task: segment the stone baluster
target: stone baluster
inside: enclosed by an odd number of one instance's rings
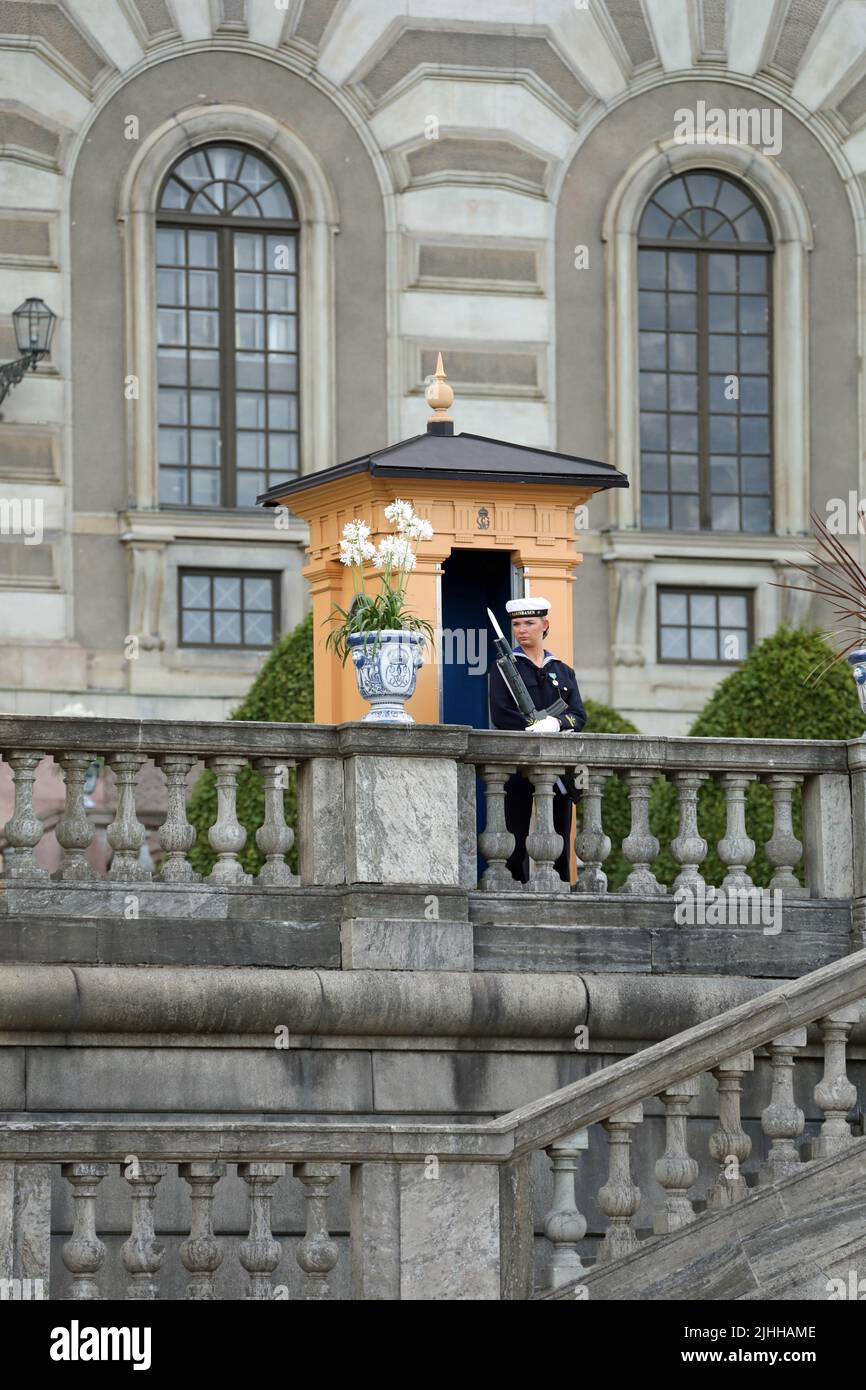
[[[326,1299],[331,1291],[327,1277],[336,1264],[338,1256],[338,1247],[328,1234],[327,1203],[330,1185],[340,1172],[340,1164],[307,1162],[294,1165],[294,1175],[304,1184],[306,1204],[306,1233],[296,1250],[296,1259],[304,1275],[302,1286],[302,1298],[306,1300]]]
[[[857,1090],[848,1079],[846,1071],[846,1048],[848,1036],[852,1028],[859,1020],[860,1006],[856,1004],[837,1010],[819,1020],[824,1049],[824,1074],[814,1089],[814,1099],[825,1115],[819,1134],[807,1147],[808,1157],[814,1159],[826,1157],[839,1152],[853,1142],[851,1128],[847,1121],[847,1115],[857,1102]]]
[[[165,856],[161,864],[159,877],[163,882],[178,883],[192,883],[200,880],[200,875],[194,871],[187,857],[196,837],[195,827],[187,820],[186,809],[187,778],[197,759],[194,755],[173,753],[161,755],[155,760],[165,775],[167,787],[167,809],[165,819],[159,831],[160,844]]]
[[[55,829],[56,838],[64,851],[63,861],[52,877],[61,881],[89,881],[96,877],[86,859],[86,851],[93,838],[93,828],[88,820],[84,803],[84,784],[86,775],[95,755],[87,752],[61,752],[54,755],[62,770],[66,787],[64,814]]]
[[[633,1129],[643,1121],[643,1104],[637,1103],[617,1111],[602,1122],[608,1136],[609,1146],[609,1168],[608,1181],[598,1192],[598,1204],[609,1220],[608,1230],[598,1249],[597,1258],[599,1263],[609,1262],[635,1250],[639,1243],[631,1221],[640,1207],[641,1192],[632,1179],[630,1164],[630,1150]]]
[[[765,855],[774,872],[769,884],[769,890],[780,890],[787,898],[803,898],[809,896],[809,890],[798,882],[793,870],[802,857],[803,845],[794,833],[792,815],[792,797],[794,790],[803,782],[801,776],[773,773],[762,778],[770,789],[773,800],[773,832],[765,847]]]
[[[112,880],[131,881],[144,881],[152,879],[151,872],[139,864],[139,852],[146,838],[145,826],[137,819],[135,807],[135,783],[139,770],[147,760],[146,754],[120,753],[110,757],[109,764],[116,777],[118,795],[114,821],[107,828],[107,839],[115,853],[107,877]]]
[[[751,1140],[743,1128],[741,1117],[742,1076],[754,1069],[754,1059],[751,1050],[728,1057],[712,1070],[717,1083],[719,1107],[719,1128],[710,1136],[709,1145],[710,1154],[719,1165],[721,1170],[715,1184],[707,1192],[707,1210],[720,1210],[746,1197],[749,1190],[741,1168],[751,1154]]]
[[[217,1161],[181,1163],[178,1168],[179,1175],[190,1185],[191,1209],[190,1233],[180,1246],[180,1256],[185,1268],[191,1276],[187,1288],[187,1300],[215,1300],[214,1275],[223,1260],[222,1249],[214,1234],[212,1219],[215,1186],[226,1172],[225,1164]]]
[[[586,1220],[577,1208],[575,1196],[575,1176],[579,1154],[588,1148],[588,1135],[585,1129],[552,1143],[545,1151],[551,1162],[553,1173],[553,1205],[544,1220],[544,1234],[553,1247],[552,1259],[541,1273],[541,1286],[546,1289],[555,1289],[586,1273],[576,1246],[586,1233]]]
[[[554,783],[560,774],[555,768],[539,765],[530,765],[524,771],[534,787],[535,822],[528,834],[526,843],[531,862],[529,882],[524,885],[525,891],[542,893],[570,891],[570,883],[561,878],[554,866],[563,848],[563,837],[555,830],[553,820],[553,805]]]
[[[158,1184],[167,1170],[165,1164],[139,1160],[133,1157],[120,1167],[132,1190],[131,1197],[132,1211],[131,1234],[121,1247],[121,1256],[129,1278],[125,1298],[130,1301],[152,1301],[158,1299],[158,1285],[155,1278],[163,1262],[164,1246],[156,1239],[153,1208]]]
[[[238,776],[246,765],[246,759],[222,756],[208,758],[207,765],[215,774],[217,793],[217,820],[208,832],[209,843],[219,857],[208,877],[208,883],[250,885],[253,877],[242,869],[238,856],[247,841],[246,829],[238,822],[236,806]]]
[[[665,1195],[663,1203],[655,1209],[653,1216],[653,1230],[656,1235],[669,1234],[693,1221],[696,1215],[687,1193],[699,1177],[699,1164],[689,1153],[687,1128],[689,1107],[700,1091],[700,1075],[667,1086],[658,1095],[665,1108],[666,1130],[666,1145],[664,1153],[655,1163],[655,1176]]]
[[[96,1234],[95,1217],[95,1202],[98,1185],[109,1170],[108,1165],[99,1163],[68,1163],[61,1165],[61,1172],[72,1188],[73,1204],[73,1230],[70,1239],[64,1243],[61,1253],[64,1264],[73,1277],[70,1299],[74,1301],[89,1301],[100,1300],[101,1296],[96,1278],[105,1257],[105,1246]]]
[[[607,893],[607,877],[602,867],[604,861],[610,853],[611,841],[604,831],[602,821],[602,796],[606,780],[611,774],[610,769],[590,768],[587,772],[587,783],[583,795],[581,828],[575,837],[575,851],[583,863],[583,869],[578,874],[577,891],[585,893]]]
[[[37,863],[34,851],[43,836],[43,825],[33,808],[33,789],[37,767],[45,756],[43,752],[14,750],[5,757],[12,771],[14,786],[14,807],[12,816],[3,829],[8,846],[4,859],[5,876],[10,879],[45,880],[49,878],[48,871]]]
[[[666,893],[665,886],[658,881],[651,867],[659,852],[659,841],[651,832],[649,822],[649,801],[652,786],[657,774],[647,769],[633,769],[626,772],[625,779],[629,792],[631,819],[629,834],[622,842],[622,852],[632,867],[622,889],[624,893],[637,896],[655,896]]]
[[[266,861],[258,873],[257,883],[264,886],[297,886],[300,881],[285,862],[285,856],[294,844],[294,831],[285,821],[283,792],[287,782],[288,768],[295,766],[295,761],[268,757],[256,760],[255,767],[262,777],[265,806],[264,823],[256,832],[256,842],[260,851],[265,855]]]
[[[271,1217],[272,1187],[285,1172],[285,1164],[263,1163],[240,1163],[237,1174],[249,1185],[250,1221],[248,1238],[242,1242],[239,1248],[240,1263],[250,1276],[245,1300],[272,1300],[271,1276],[280,1263],[282,1253],[280,1244],[271,1233]]]
[[[724,788],[726,800],[726,832],[717,847],[720,860],[727,870],[721,885],[722,890],[753,888],[753,881],[746,868],[755,855],[755,843],[747,834],[745,818],[745,796],[749,783],[755,780],[756,773],[724,772],[718,775],[718,784]]]
[[[681,868],[673,883],[673,892],[683,888],[696,892],[700,891],[705,882],[698,868],[707,854],[707,843],[699,833],[697,818],[697,797],[700,786],[706,779],[708,774],[685,771],[673,773],[673,781],[678,793],[680,814],[679,833],[671,843],[671,853]]]
[[[485,764],[478,768],[485,785],[486,819],[485,827],[478,837],[478,850],[488,862],[478,887],[487,891],[509,891],[523,887],[513,877],[506,862],[515,849],[515,837],[507,828],[505,817],[505,797],[504,786],[509,776],[516,772],[516,765],[501,766]]]
[[[772,1141],[766,1161],[759,1166],[759,1183],[766,1184],[800,1171],[803,1163],[795,1140],[803,1133],[805,1121],[804,1112],[796,1105],[794,1095],[794,1053],[806,1046],[807,1030],[802,1026],[767,1043],[772,1069],[772,1090],[770,1104],[761,1112],[763,1134]]]

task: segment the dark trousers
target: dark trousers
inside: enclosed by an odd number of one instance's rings
[[[526,845],[533,803],[533,784],[518,773],[510,776],[505,783],[505,817],[507,829],[515,835],[515,849],[506,862],[514,878],[525,883],[529,880],[530,861]],[[560,877],[567,882],[570,878],[569,869],[569,843],[571,834],[572,804],[570,796],[554,790],[553,803],[553,816],[554,828],[563,838],[563,849],[554,866]]]

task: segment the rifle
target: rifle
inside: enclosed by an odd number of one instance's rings
[[[496,618],[488,607],[488,615],[495,632],[494,644],[499,654],[496,664],[516,703],[529,724],[547,716],[557,716],[567,710],[568,706],[561,696],[548,708],[541,711],[537,710],[519,672],[514,655],[498,624]]]

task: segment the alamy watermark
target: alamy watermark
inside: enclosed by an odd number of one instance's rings
[[[782,109],[777,107],[723,108],[708,107],[704,100],[698,100],[693,108],[678,108],[674,114],[674,142],[678,144],[701,144],[714,145],[730,143],[750,145],[760,148],[765,155],[776,156],[782,151]]]
[[[764,935],[775,935],[782,931],[782,894],[780,889],[766,889],[754,886],[718,888],[701,883],[694,889],[686,885],[674,891],[674,921],[676,926],[761,926]]]
[[[40,498],[8,498],[0,497],[0,535],[23,537],[24,545],[34,545],[42,543],[44,532],[44,500]]]

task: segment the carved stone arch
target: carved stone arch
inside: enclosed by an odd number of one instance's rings
[[[808,256],[813,244],[810,219],[798,187],[773,158],[750,146],[729,142],[716,145],[684,144],[671,141],[657,143],[634,160],[617,185],[605,211],[602,234],[607,247],[606,293],[610,462],[629,476],[633,487],[611,493],[612,524],[616,529],[639,528],[640,502],[638,383],[637,249],[640,218],[652,193],[668,179],[693,169],[709,169],[736,177],[749,189],[767,215],[773,234],[773,446],[774,530],[776,534],[806,534],[809,520]]]
[[[333,238],[340,225],[336,196],[318,160],[294,132],[264,113],[233,105],[211,105],[182,111],[151,134],[133,160],[121,187],[118,217],[124,232],[125,376],[138,378],[139,398],[127,403],[127,442],[131,502],[137,508],[154,508],[158,501],[155,299],[155,235],[158,194],[164,177],[181,154],[212,141],[237,141],[268,157],[289,185],[297,204],[299,220],[299,370],[301,427],[299,465],[304,474],[335,463],[334,381],[335,377],[335,336]]]

